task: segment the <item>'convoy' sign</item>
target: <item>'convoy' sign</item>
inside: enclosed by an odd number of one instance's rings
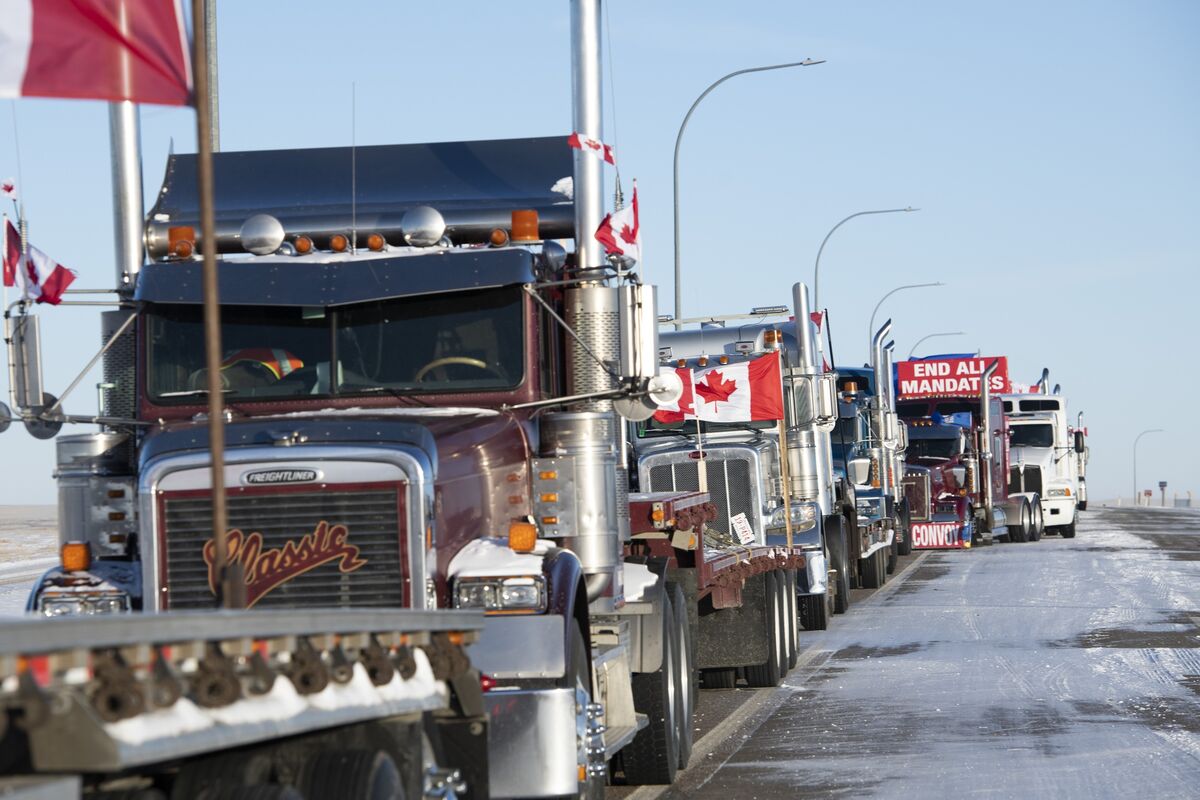
[[[931,522],[929,523],[912,523],[910,529],[913,547],[918,549],[929,548],[961,548],[965,545],[960,534],[963,526],[956,522]]]
[[[994,394],[1010,393],[1006,357],[973,357],[915,361],[902,361],[897,363],[897,399],[949,397],[977,398],[981,395],[980,382],[983,372],[993,362],[998,362],[998,368],[991,378],[989,389]]]

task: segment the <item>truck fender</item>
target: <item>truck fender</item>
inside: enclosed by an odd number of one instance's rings
[[[548,601],[547,613],[562,615],[568,624],[564,625],[564,652],[570,654],[572,649],[570,621],[574,620],[582,633],[587,650],[591,651],[589,612],[583,573],[578,557],[569,550],[554,548],[544,556],[542,563],[543,574],[547,581]],[[567,664],[567,675],[571,674],[572,664]]]

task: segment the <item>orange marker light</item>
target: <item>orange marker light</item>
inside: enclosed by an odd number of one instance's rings
[[[386,246],[386,240],[381,234],[373,233],[367,237],[367,245],[370,250],[376,252],[380,252],[384,250]]]
[[[311,253],[314,248],[314,244],[311,238],[304,235],[299,235],[293,241],[293,245],[297,254],[304,255]]]
[[[540,471],[539,474],[539,479],[544,480],[555,480],[559,477],[557,471]]]
[[[556,516],[543,516],[540,521],[545,525],[557,525],[560,519]]]
[[[512,226],[512,240],[516,242],[540,241],[538,214],[536,210],[513,210],[511,214]]]
[[[489,238],[490,244],[494,247],[502,247],[509,244],[510,238],[508,232],[502,228],[496,228],[491,231]]]
[[[662,508],[654,508],[650,513],[650,517],[652,521],[657,522],[661,522],[665,519],[665,514]]]
[[[173,226],[168,228],[168,249],[171,254],[180,258],[186,258],[191,256],[195,249],[196,232],[193,226]]]
[[[518,521],[510,524],[508,532],[508,546],[516,552],[530,552],[535,548],[537,539],[537,529],[534,524]]]
[[[348,250],[349,244],[348,238],[342,234],[335,234],[330,239],[330,249],[335,252],[344,252]]]
[[[729,357],[725,355],[721,355],[718,360],[721,365],[727,365],[729,362]]]
[[[91,554],[89,545],[85,542],[68,542],[63,544],[60,552],[63,569],[69,572],[86,571],[91,565]]]
[[[191,257],[195,250],[193,242],[185,239],[182,239],[175,242],[171,247],[171,252],[175,257],[183,259]]]
[[[698,365],[702,367],[707,366],[708,362],[708,358],[705,356],[700,356],[697,361]]]
[[[540,495],[540,501],[543,503],[557,503],[559,499],[559,495],[556,493],[545,493]]]

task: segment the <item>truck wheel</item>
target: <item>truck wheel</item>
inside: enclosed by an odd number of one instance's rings
[[[829,563],[836,571],[836,576],[830,588],[835,589],[834,596],[834,612],[840,614],[846,612],[850,605],[850,591],[851,585],[850,562],[848,555],[848,538],[845,519],[839,516],[829,518],[836,521],[833,525],[826,525],[826,530],[831,532],[827,539],[829,554]]]
[[[1034,542],[1040,541],[1044,533],[1045,527],[1044,520],[1044,516],[1039,498],[1036,503],[1031,504],[1032,516],[1032,525],[1031,529],[1030,540]]]
[[[1071,523],[1067,525],[1059,527],[1060,536],[1065,539],[1070,539],[1075,537],[1076,533],[1076,519],[1073,518]]]
[[[900,507],[898,514],[899,527],[902,532],[903,536],[898,548],[898,556],[905,557],[911,555],[912,551],[911,514],[906,500]]]
[[[1029,537],[1031,525],[1030,519],[1031,519],[1030,507],[1027,500],[1022,499],[1018,519],[1016,525],[1008,525],[1009,538],[1011,542],[1024,543],[1029,541]]]
[[[354,749],[321,751],[307,761],[301,780],[302,794],[307,798],[336,797],[357,800],[403,800],[404,792],[400,774],[394,761],[384,750]]]
[[[172,785],[171,800],[193,800],[214,791],[228,791],[244,787],[270,783],[273,778],[274,768],[271,756],[262,750],[221,752],[209,757],[190,760],[182,764]]]
[[[678,650],[678,639],[674,622],[671,599],[668,593],[663,599],[662,628],[663,657],[660,669],[652,673],[640,673],[632,675],[632,685],[635,710],[647,715],[649,722],[622,751],[622,760],[626,781],[632,785],[669,784],[673,782],[678,766],[679,746],[676,740],[678,700],[677,693],[679,689],[676,662]]]
[[[893,542],[889,547],[887,551],[886,562],[886,567],[885,571],[888,576],[894,573],[897,565],[899,554],[899,544],[896,538],[896,533],[893,536]]]
[[[678,766],[681,770],[688,765],[694,742],[693,718],[698,698],[698,677],[695,667],[695,650],[693,632],[690,626],[685,593],[679,584],[667,584],[673,604],[674,623],[679,635],[680,684],[677,739],[679,747]]]
[[[772,577],[774,573],[765,573],[763,579],[765,588],[764,623],[768,641],[768,651],[766,661],[762,664],[745,666],[744,671],[748,686],[755,688],[768,688],[778,686],[782,678],[781,669],[785,657],[784,648],[783,614],[780,608],[780,594],[777,581]]]
[[[1082,500],[1077,503],[1077,509],[1080,511],[1087,511],[1087,500]]]
[[[819,630],[827,630],[829,619],[829,605],[827,601],[833,590],[831,586],[824,594],[816,595],[807,595],[799,598],[800,621],[804,629],[812,631]]]
[[[197,796],[196,800],[305,800],[304,796],[291,786],[265,785],[233,787],[218,785],[203,792]],[[135,800],[147,800],[142,797]],[[404,797],[401,792],[397,797]]]

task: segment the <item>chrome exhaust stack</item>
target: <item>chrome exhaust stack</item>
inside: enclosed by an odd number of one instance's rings
[[[982,372],[980,388],[981,410],[980,421],[981,427],[979,461],[980,467],[980,480],[985,509],[985,517],[989,531],[992,527],[994,505],[991,443],[992,445],[992,425],[990,403],[991,398],[990,379],[998,368],[1000,362],[994,361]],[[1048,370],[1046,370],[1043,377],[1048,377]]]
[[[886,495],[890,492],[889,469],[885,462],[885,440],[887,436],[887,385],[890,381],[890,376],[885,370],[884,340],[891,334],[892,322],[889,318],[872,338],[872,365],[874,372],[876,391],[874,401],[874,424],[879,443],[878,448],[880,453],[879,474],[879,482],[882,493]]]

